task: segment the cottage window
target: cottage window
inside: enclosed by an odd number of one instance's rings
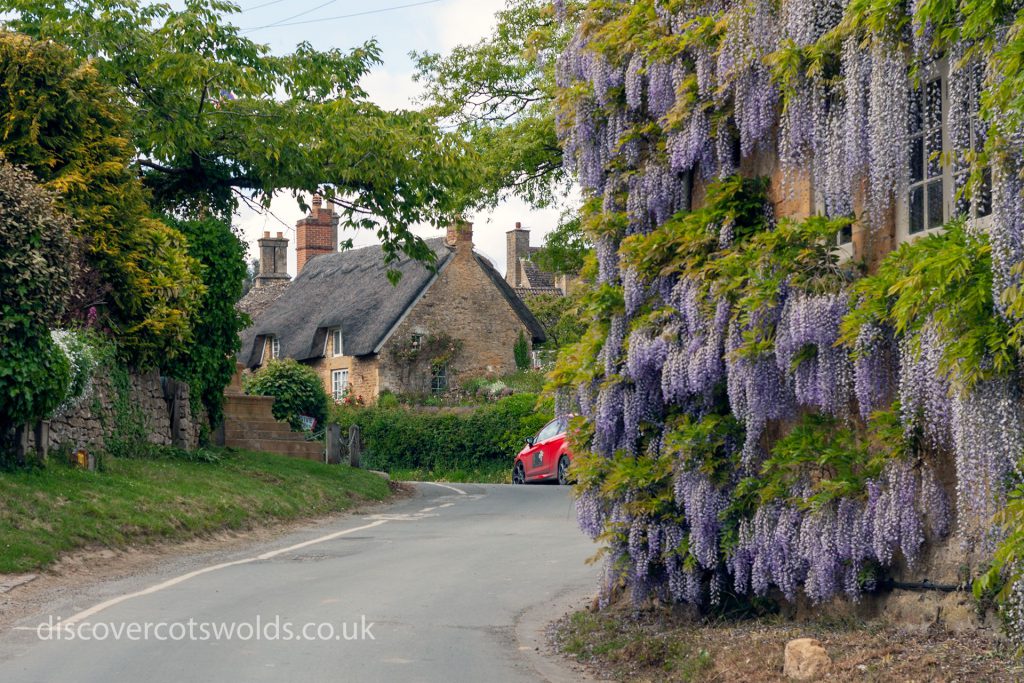
[[[922,81],[921,86],[911,93],[911,125],[909,145],[909,180],[906,213],[906,230],[908,235],[915,235],[924,231],[939,228],[948,221],[948,205],[946,199],[947,182],[945,165],[942,156],[945,146],[944,113],[945,85],[941,74],[937,73]]]
[[[348,388],[349,369],[340,369],[332,371],[332,396],[336,401],[341,400],[344,396],[345,392]]]
[[[418,350],[422,347],[423,339],[423,334],[412,334],[411,337],[411,348],[414,350]]]
[[[333,356],[341,356],[343,351],[342,334],[340,328],[335,328],[331,331],[332,347],[332,352]]]
[[[948,67],[944,61],[939,61],[922,78],[920,84],[911,93],[908,181],[908,188],[898,214],[897,227],[898,240],[903,241],[942,227],[957,213],[973,219],[983,218],[991,214],[991,177],[987,171],[970,201],[955,197],[955,187],[964,187],[970,169],[957,170],[956,175],[948,151],[952,148],[949,142],[948,121],[949,108],[946,73]],[[982,145],[977,132],[978,121],[972,120],[970,124],[970,143],[973,150]]]
[[[446,365],[436,365],[431,367],[431,392],[435,394],[443,393],[448,390],[448,373]]]

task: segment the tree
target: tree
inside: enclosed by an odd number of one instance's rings
[[[56,211],[50,194],[38,187],[33,175],[0,161],[0,290],[3,294],[0,298],[0,443],[10,427],[40,419],[56,408],[63,398],[69,375],[68,361],[52,341],[50,331],[62,316],[70,291],[73,270],[68,267],[72,251],[68,219]]]
[[[491,35],[475,44],[458,46],[447,56],[431,53],[414,54],[418,68],[417,79],[425,85],[426,112],[456,127],[479,153],[474,176],[479,191],[473,199],[479,205],[493,205],[504,195],[511,194],[538,206],[549,205],[567,190],[571,181],[562,168],[562,152],[556,136],[554,92],[555,88],[554,64],[572,34],[572,20],[559,21],[548,0],[509,0],[507,8],[497,14],[497,24]]]
[[[590,242],[582,227],[581,219],[577,216],[569,220],[562,222],[552,231],[545,236],[544,245],[532,256],[532,260],[543,270],[557,273],[574,275],[579,273],[583,267],[585,258],[591,247]]]
[[[70,45],[81,58],[89,58],[102,78],[135,105],[131,133],[137,164],[159,207],[180,215],[228,217],[240,197],[267,205],[277,191],[291,191],[302,205],[301,193],[320,193],[340,207],[346,226],[377,230],[388,260],[403,252],[426,261],[434,258],[431,250],[408,230],[413,223],[447,221],[464,206],[469,150],[460,136],[440,133],[429,116],[414,111],[383,111],[368,100],[358,81],[379,59],[379,48],[372,42],[350,51],[318,51],[303,42],[290,55],[272,56],[267,46],[248,40],[230,20],[240,7],[222,0],[187,0],[181,10],[166,4],[143,5],[137,0],[88,0],[56,4],[39,0],[1,0],[0,9],[16,13],[10,24],[21,32]]]
[[[543,346],[552,349],[559,349],[574,343],[580,339],[587,328],[586,318],[580,314],[580,302],[577,292],[570,292],[567,296],[545,294],[526,297],[525,302],[544,329],[547,340]]]
[[[530,348],[524,333],[520,330],[518,337],[513,346],[513,350],[514,358],[517,370],[527,370],[530,366]]]
[[[190,322],[203,288],[195,274],[196,262],[187,255],[184,236],[151,216],[146,194],[130,165],[132,150],[128,140],[128,117],[116,93],[102,83],[96,70],[63,46],[0,30],[0,108],[7,113],[0,122],[0,156],[31,171],[44,186],[60,195],[62,207],[74,219],[73,232],[82,242],[86,270],[96,274],[107,297],[98,307],[129,362],[151,368],[168,358],[190,337]]]
[[[186,236],[189,254],[201,264],[199,270],[205,289],[193,322],[193,338],[167,368],[172,375],[189,383],[194,405],[200,398],[213,426],[218,424],[222,418],[223,392],[235,371],[235,355],[240,347],[239,333],[251,323],[248,317],[234,307],[242,293],[243,283],[247,276],[246,245],[233,231],[229,224],[213,219],[201,221],[178,221],[166,219],[170,225]]]

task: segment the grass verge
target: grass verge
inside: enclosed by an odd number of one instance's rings
[[[553,624],[548,634],[558,651],[594,669],[602,680],[639,681],[732,682],[782,682],[790,680],[783,675],[784,652],[787,641],[808,636],[819,640],[834,662],[825,680],[889,683],[895,681],[1024,681],[1024,667],[1006,643],[980,631],[953,632],[933,626],[924,632],[912,632],[895,624],[851,618],[828,618],[826,614],[814,621],[795,621],[779,616],[742,620],[700,621],[686,614],[666,608],[637,611],[621,605],[601,612],[578,611]]]
[[[300,519],[349,509],[360,502],[385,499],[389,494],[388,484],[378,475],[344,466],[328,467],[323,464],[262,453],[226,451],[216,464],[175,459],[106,459],[103,473],[77,470],[55,463],[41,470],[0,472],[0,574],[42,569],[56,560],[60,553],[91,545],[117,547],[159,540],[182,540],[217,531],[246,528],[270,522]]]
[[[393,469],[388,473],[393,479],[399,481],[430,481],[454,483],[511,483],[511,465],[501,462],[481,466],[474,468],[461,468],[440,470],[412,469]]]

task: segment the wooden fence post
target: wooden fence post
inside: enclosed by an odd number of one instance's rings
[[[349,462],[351,466],[356,468],[360,467],[361,453],[362,447],[360,429],[358,425],[351,425],[349,432]]]
[[[37,423],[34,430],[36,453],[37,459],[40,464],[45,464],[48,457],[49,435],[50,421],[42,420]]]
[[[332,465],[341,464],[342,456],[341,452],[342,446],[340,429],[340,425],[336,424],[329,424],[326,433],[326,458],[327,464]]]

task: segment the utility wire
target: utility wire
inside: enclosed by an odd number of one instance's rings
[[[243,29],[242,32],[249,32],[264,29],[324,22],[370,15],[438,3],[444,0],[421,0],[423,1],[401,5],[354,13],[316,19],[297,21],[289,21],[293,17],[277,22],[271,24]]]
[[[287,0],[271,0],[261,4],[250,7],[242,8],[241,13],[252,11],[266,7],[278,4]]]
[[[335,3],[338,0],[327,0],[327,1],[308,9],[293,15],[281,19],[261,28],[265,28],[291,25],[287,23],[294,19],[307,15],[313,12]]]

